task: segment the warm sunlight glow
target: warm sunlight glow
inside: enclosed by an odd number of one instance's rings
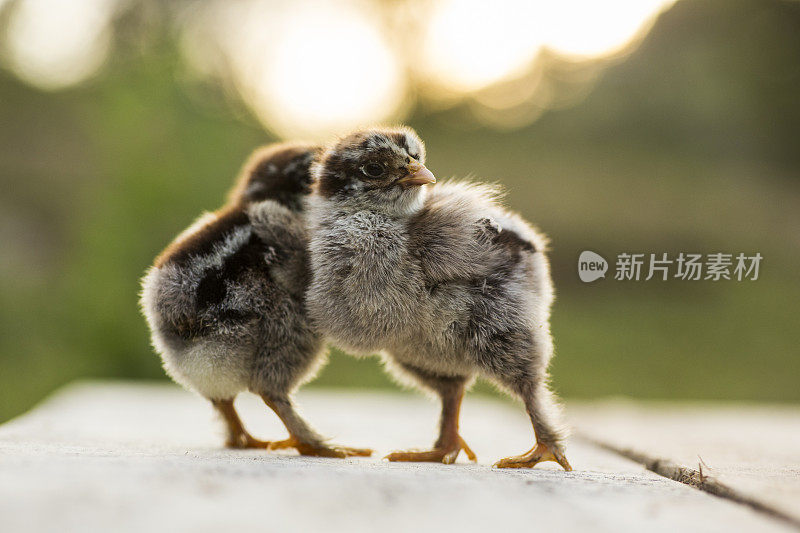
[[[589,57],[606,55],[617,51],[625,46],[661,11],[672,4],[674,0],[561,0],[557,2],[541,2],[541,23],[536,27],[548,47],[558,52],[570,55]]]
[[[22,0],[13,5],[6,35],[6,61],[19,77],[32,84],[44,89],[54,90],[70,86],[85,80],[100,68],[108,54],[110,46],[110,23],[114,0],[82,0],[75,2],[60,0]]]
[[[568,59],[561,64],[588,65],[587,60],[616,53],[646,31],[655,16],[675,0],[418,0],[404,4],[363,0],[209,0],[192,6],[183,38],[184,54],[199,75],[215,77],[234,90],[266,127],[281,136],[319,139],[363,124],[402,119],[403,111],[411,108],[409,84],[414,81],[419,97],[451,103],[469,97],[480,104],[483,114],[503,113],[503,122],[528,123],[555,102],[573,101],[592,77],[592,69],[572,78],[560,75],[557,84],[543,82],[544,57],[557,61],[552,54],[540,55],[544,47]],[[405,69],[415,72],[410,80]]]
[[[269,112],[284,128],[297,124],[309,131],[325,130],[333,131],[366,121],[381,120],[392,113],[403,96],[403,77],[395,58],[380,35],[380,29],[375,22],[357,14],[340,9],[323,10],[310,8],[294,11],[284,23],[283,31],[277,35],[277,43],[259,89]]]
[[[441,0],[431,13],[424,40],[425,57],[424,72],[438,84],[454,91],[469,91],[482,88],[528,65],[534,58],[541,44],[541,36],[530,30],[537,15],[536,2],[529,2],[510,0],[496,0],[489,2],[482,0]]]
[[[382,36],[380,21],[365,5],[344,3],[332,4],[296,2],[284,4],[280,10],[274,5],[261,4],[239,14],[246,19],[234,23],[236,32],[227,32],[225,48],[232,64],[236,84],[245,100],[266,126],[284,136],[323,137],[364,123],[379,122],[390,118],[405,100],[405,76],[396,57]]]
[[[613,53],[625,45],[662,9],[673,0],[495,0],[491,2],[480,0],[439,0],[431,14],[424,40],[425,59],[424,73],[438,85],[452,91],[472,92],[512,76],[530,66],[542,45],[561,53],[585,57],[595,57]]]

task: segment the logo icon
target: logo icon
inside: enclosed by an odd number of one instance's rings
[[[596,253],[591,251],[584,251],[579,255],[578,266],[578,273],[581,280],[586,283],[592,282],[600,278],[604,278],[608,268],[608,263],[603,257]]]

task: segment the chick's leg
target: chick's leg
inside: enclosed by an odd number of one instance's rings
[[[478,459],[458,432],[460,408],[464,394],[466,378],[456,377],[433,376],[416,369],[412,370],[404,364],[404,368],[419,377],[423,383],[436,390],[442,400],[442,410],[440,422],[440,434],[432,449],[427,451],[402,451],[394,452],[386,456],[389,461],[404,462],[440,462],[446,464],[453,464],[462,450],[473,463]]]
[[[545,383],[538,383],[522,387],[521,394],[533,426],[536,442],[533,448],[524,454],[503,459],[493,465],[499,468],[532,468],[538,463],[550,461],[556,462],[566,471],[571,471],[572,467],[566,459],[562,443],[563,437],[551,421],[551,412],[557,408],[550,392]]]
[[[297,412],[288,396],[281,396],[262,394],[263,400],[279,417],[289,432],[289,438],[284,440],[270,443],[267,449],[276,450],[290,448],[296,449],[301,455],[340,458],[355,456],[371,456],[372,449],[350,447],[327,444],[321,436],[315,432]]]
[[[226,424],[228,435],[226,441],[226,446],[232,448],[269,448],[270,442],[266,441],[262,441],[251,436],[246,430],[235,408],[233,398],[225,400],[211,400],[213,406],[221,415]]]

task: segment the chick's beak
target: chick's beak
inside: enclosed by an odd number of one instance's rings
[[[403,187],[418,186],[436,183],[436,179],[429,169],[420,163],[413,160],[406,167],[408,175],[398,180],[397,183],[401,184]]]

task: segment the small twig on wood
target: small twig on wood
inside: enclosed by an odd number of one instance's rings
[[[703,483],[705,482],[708,476],[704,475],[703,470],[703,466],[707,466],[705,467],[710,470],[708,466],[704,461],[700,455],[697,456],[699,460],[698,467],[699,472],[700,482]]]

